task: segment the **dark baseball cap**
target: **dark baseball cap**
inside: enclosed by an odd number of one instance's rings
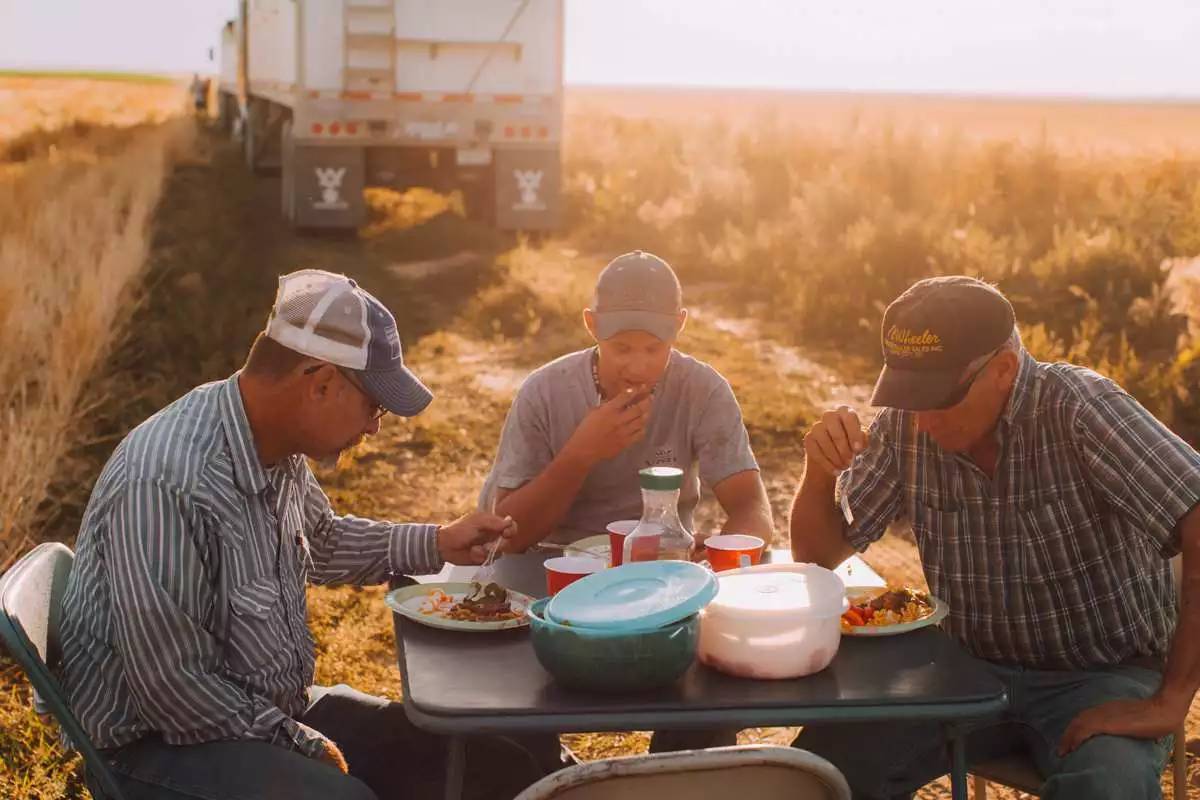
[[[947,407],[956,396],[970,364],[980,358],[999,349],[1013,333],[1015,318],[1011,304],[996,288],[980,280],[965,276],[944,276],[920,280],[894,300],[885,311],[881,332],[881,343],[885,363],[871,397],[871,405],[921,411]]]
[[[639,250],[616,257],[604,268],[597,281],[592,311],[595,316],[597,338],[604,340],[624,331],[635,330],[646,331],[664,341],[672,341],[679,332],[682,307],[681,286],[675,273],[665,261],[652,254]]]

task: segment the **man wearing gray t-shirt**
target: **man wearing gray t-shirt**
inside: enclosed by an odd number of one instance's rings
[[[592,307],[584,311],[584,321],[597,346],[552,361],[533,372],[519,390],[506,419],[495,461],[481,497],[482,504],[518,521],[518,533],[511,545],[522,549],[543,540],[566,543],[603,531],[610,521],[640,518],[642,505],[637,471],[648,466],[675,466],[685,471],[679,504],[680,519],[690,531],[702,481],[710,486],[727,517],[722,530],[757,535],[770,542],[773,531],[771,510],[736,399],[728,382],[712,367],[672,348],[686,320],[678,279],[666,261],[639,250],[614,259],[599,275]]]

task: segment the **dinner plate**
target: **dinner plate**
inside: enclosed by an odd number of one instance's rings
[[[923,618],[909,622],[883,626],[852,626],[847,628],[843,627],[842,632],[845,636],[868,637],[878,637],[896,635],[939,624],[949,614],[949,607],[947,603],[934,595],[929,595],[933,605],[933,612]],[[847,598],[851,599],[869,594],[874,595],[882,594],[886,589],[879,587],[847,587],[846,592]]]
[[[533,601],[528,595],[508,590],[512,610],[520,613],[516,619],[480,622],[449,619],[436,613],[422,612],[421,606],[436,590],[440,590],[458,602],[473,590],[470,582],[448,582],[444,583],[427,583],[395,589],[385,596],[385,602],[394,612],[415,622],[436,628],[469,632],[480,632],[502,630],[524,627],[529,624],[525,611]]]
[[[567,547],[567,551],[576,551],[608,561],[610,560],[611,553],[610,542],[608,534],[600,534],[577,540]]]

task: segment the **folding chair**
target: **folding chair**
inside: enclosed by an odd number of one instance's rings
[[[13,565],[0,579],[0,641],[26,673],[39,699],[56,719],[74,746],[82,755],[90,777],[89,788],[96,787],[103,793],[96,800],[125,800],[115,777],[68,706],[64,695],[52,672],[61,657],[59,634],[63,596],[73,563],[73,552],[62,543],[46,543],[36,547]]]
[[[607,759],[566,768],[542,779],[518,795],[516,800],[659,800],[685,796],[690,800],[761,800],[779,798],[791,800],[851,800],[850,790],[841,772],[826,760],[806,751],[788,747],[762,746],[737,746]]]
[[[1030,757],[1023,752],[971,766],[973,778],[975,800],[986,800],[989,782],[1038,796],[1043,780]],[[1184,795],[1188,784],[1186,757],[1186,728],[1182,723],[1174,735],[1173,762],[1172,767],[1176,797],[1182,797],[1179,787],[1184,787]],[[1171,561],[1177,594],[1181,599],[1182,585],[1182,556],[1175,556]]]

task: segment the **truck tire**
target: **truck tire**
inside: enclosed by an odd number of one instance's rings
[[[255,173],[269,173],[281,167],[281,126],[292,118],[289,109],[262,98],[252,98],[248,105],[248,112],[245,124],[244,150],[247,167]]]
[[[258,145],[259,133],[255,118],[256,114],[257,101],[249,100],[246,111],[241,120],[241,130],[244,161],[248,170],[254,173],[256,166],[256,153]]]
[[[455,176],[454,188],[462,192],[466,218],[493,227],[496,219],[495,184],[495,172],[492,165],[476,167],[458,167]]]
[[[236,108],[236,103],[234,98],[229,93],[219,90],[217,100],[217,129],[220,134],[227,136],[232,135],[234,126],[234,115]]]
[[[296,201],[294,151],[292,144],[292,122],[289,118],[282,124],[280,133],[281,165],[281,209],[283,218],[294,226]]]

